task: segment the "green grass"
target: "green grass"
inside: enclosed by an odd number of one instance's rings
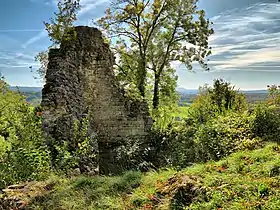
[[[139,186],[142,176],[140,172],[131,172],[126,172],[123,176],[115,177],[105,177],[101,176],[91,177],[81,176],[70,179],[64,179],[56,177],[53,181],[56,185],[54,192],[45,196],[40,197],[35,199],[32,203],[29,208],[32,209],[41,209],[66,210],[71,209],[75,210],[94,209],[123,209],[123,200],[127,194],[131,193],[133,189]]]
[[[197,209],[201,210],[214,209],[280,209],[280,146],[274,143],[269,143],[264,148],[251,151],[243,151],[235,153],[220,161],[194,165],[179,172],[171,169],[163,170],[159,172],[149,172],[145,174],[138,172],[128,172],[121,176],[117,177],[86,177],[82,176],[71,179],[58,179],[55,191],[49,195],[36,199],[29,209],[127,209]]]

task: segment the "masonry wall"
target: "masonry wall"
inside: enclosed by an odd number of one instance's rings
[[[54,49],[49,51],[49,63],[46,76],[46,84],[43,89],[42,96],[42,102],[44,122],[43,125],[46,132],[52,137],[58,141],[68,141],[73,142],[72,149],[75,150],[75,141],[72,137],[72,127],[75,120],[81,121],[85,116],[89,116],[90,127],[90,131],[98,135],[98,141],[100,161],[99,165],[101,173],[107,174],[112,173],[117,173],[121,170],[116,163],[116,149],[123,145],[124,141],[129,140],[137,140],[144,143],[149,130],[151,129],[152,121],[145,103],[133,103],[129,101],[124,97],[113,72],[114,57],[107,44],[104,43],[101,32],[94,28],[81,26],[75,27],[76,35],[76,39],[71,41],[66,41],[62,43],[60,49]]]

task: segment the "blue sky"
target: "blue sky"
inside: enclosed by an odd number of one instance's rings
[[[265,89],[267,84],[279,84],[280,72],[280,4],[276,2],[279,0],[200,0],[199,7],[205,10],[207,15],[214,23],[215,34],[210,37],[210,44],[213,49],[213,54],[210,58],[210,72],[203,72],[198,65],[194,65],[195,73],[189,72],[182,66],[175,63],[179,77],[179,86],[186,88],[197,88],[205,83],[212,83],[213,79],[218,78],[223,78],[233,83],[237,88],[244,89]],[[2,0],[0,3],[0,70],[9,84],[23,86],[40,86],[43,84],[38,80],[34,79],[35,74],[30,71],[29,66],[39,66],[34,60],[35,54],[40,51],[45,50],[49,44],[48,38],[44,28],[43,22],[49,19],[55,10],[57,0]],[[91,20],[102,16],[104,11],[109,4],[109,0],[81,0],[82,8],[79,14],[79,18],[78,25],[89,25]]]

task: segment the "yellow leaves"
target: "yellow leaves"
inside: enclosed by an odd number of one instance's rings
[[[156,15],[159,13],[163,5],[161,4],[163,4],[162,0],[155,0],[153,4],[153,14]]]
[[[136,13],[136,9],[134,5],[129,4],[125,7],[124,11],[131,15],[135,14]]]
[[[160,9],[162,5],[162,0],[154,0],[154,4],[153,5],[155,9]]]
[[[112,9],[108,8],[105,10],[105,14],[110,15],[111,15],[111,10]]]
[[[141,2],[137,5],[137,13],[141,13],[141,10],[142,12],[145,8],[145,5]]]
[[[143,15],[144,9],[145,9],[145,5],[141,2],[136,3],[138,4],[130,4],[130,3],[125,6],[124,11],[129,15]],[[125,14],[126,13],[122,14],[125,15]]]

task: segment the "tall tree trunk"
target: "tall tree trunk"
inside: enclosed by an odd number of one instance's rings
[[[156,109],[158,108],[159,104],[159,87],[160,77],[158,73],[155,73],[154,89],[153,98],[153,108]]]
[[[146,73],[146,62],[142,60],[143,61],[140,61],[138,69],[139,78],[138,81],[139,81],[138,84],[138,88],[140,93],[143,98],[145,98],[145,89]]]
[[[145,80],[144,73],[142,73],[141,76],[138,89],[139,89],[140,93],[143,98],[145,98]]]

